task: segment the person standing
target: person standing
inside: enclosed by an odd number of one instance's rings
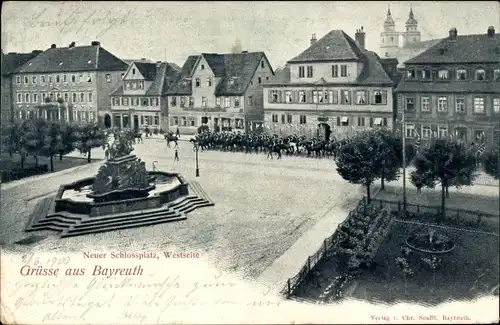
[[[174,163],[176,161],[179,161],[178,149],[175,149],[174,159]]]
[[[180,131],[178,127],[176,129],[176,136],[179,137],[180,137]]]

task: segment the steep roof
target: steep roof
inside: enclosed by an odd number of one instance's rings
[[[95,45],[54,48],[50,48],[29,61],[15,71],[17,73],[41,73],[91,71],[126,71],[129,65],[106,50],[98,44]]]
[[[178,75],[179,71],[175,66],[170,63],[162,62],[160,65],[154,64],[156,70],[154,82],[151,85],[146,92],[144,96],[163,96],[167,94],[168,89],[173,83],[176,79]],[[113,96],[119,96],[124,95],[124,89],[123,83],[109,95]]]
[[[147,59],[143,60],[145,59],[122,59],[122,61],[123,61],[130,65],[131,63],[135,62],[139,62],[154,63],[152,60]]]
[[[275,74],[274,81],[279,82],[289,82],[290,80],[290,67],[288,64],[284,66],[284,67],[276,69]]]
[[[477,35],[458,35],[455,40],[448,38],[443,39],[436,44],[420,54],[406,61],[405,64],[430,64],[449,63],[454,64],[465,63],[498,63],[500,56],[500,35],[496,34],[491,37],[485,34]]]
[[[181,71],[175,84],[169,89],[168,93],[172,95],[189,95],[192,93],[191,82],[191,78],[193,74],[193,70],[197,64],[198,60],[203,57],[211,69],[214,73],[215,77],[221,78],[215,90],[215,96],[228,95],[238,95],[244,93],[261,61],[265,56],[264,52],[243,52],[241,53],[220,54],[210,53],[204,53],[198,56],[190,56],[186,61]]]
[[[393,81],[384,68],[381,62],[381,60],[375,52],[370,51],[366,51],[359,57],[363,63],[363,69],[356,79],[355,84],[372,85],[394,85]]]
[[[18,68],[41,53],[43,51],[34,51],[30,53],[21,53],[11,52],[7,54],[2,53],[1,58],[1,72],[4,77],[14,72]]]
[[[318,61],[343,61],[353,60],[357,61],[360,60],[361,51],[354,40],[342,30],[332,30],[322,38],[318,40],[303,52],[291,60],[287,63],[311,62]]]
[[[467,82],[463,81],[457,82],[432,82],[410,81],[402,79],[394,92],[413,93],[498,93],[499,88],[498,83],[492,82],[479,82],[475,81]]]
[[[155,79],[157,72],[157,64],[155,63],[138,62],[134,62],[135,65],[139,71],[145,79],[146,80],[151,81]]]

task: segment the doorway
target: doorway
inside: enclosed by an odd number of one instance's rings
[[[329,141],[331,133],[332,133],[330,125],[326,123],[319,123],[318,126],[317,132],[317,136],[325,141]]]
[[[107,128],[111,128],[111,118],[109,114],[105,114],[104,119],[104,127]]]

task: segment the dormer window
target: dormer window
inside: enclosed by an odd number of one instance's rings
[[[232,78],[231,77],[228,81],[228,85],[230,86],[234,85],[234,79]]]
[[[415,80],[416,78],[416,73],[415,69],[409,69],[407,72],[407,79],[411,80]]]
[[[201,64],[201,70],[204,70],[205,68],[204,64]]]
[[[498,81],[496,82],[500,81],[500,69],[495,69],[494,72],[494,81]]]
[[[438,73],[438,79],[443,80],[449,80],[449,72],[450,71],[442,69],[444,70],[439,70]]]
[[[187,86],[188,85],[188,81],[187,80],[183,80],[182,84],[183,86]]]
[[[486,78],[486,74],[484,69],[477,69],[475,73],[475,80],[480,81],[484,81]]]
[[[91,64],[92,62],[92,60],[88,60],[88,64]]]
[[[467,78],[467,71],[464,69],[458,69],[456,73],[456,76],[457,80],[466,80]]]
[[[432,75],[431,70],[422,70],[421,72],[422,80],[430,80],[432,79]]]

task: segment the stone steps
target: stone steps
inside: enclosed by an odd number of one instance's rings
[[[32,213],[28,219],[25,229],[28,231],[35,225],[44,220],[44,217],[49,213],[53,199],[53,197],[47,197],[49,198],[44,198],[38,201],[35,205],[34,209]]]

